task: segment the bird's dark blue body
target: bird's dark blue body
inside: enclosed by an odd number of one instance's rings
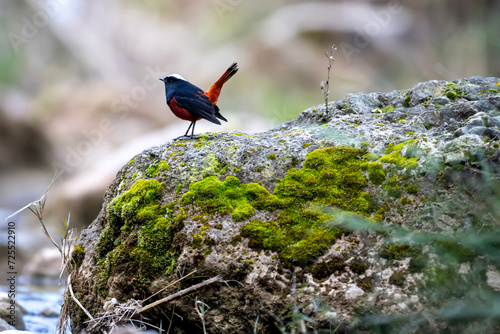
[[[192,84],[187,81],[179,75],[175,74],[159,79],[165,83],[166,102],[172,111],[178,118],[192,122],[191,124],[183,137],[192,138],[193,136],[195,123],[202,118],[216,124],[221,124],[219,119],[227,121],[219,112],[219,109],[216,104],[223,84],[238,71],[237,65],[235,62],[231,67],[230,66],[217,82],[213,84],[207,92]],[[186,135],[193,125],[191,136]]]
[[[216,117],[216,110],[203,90],[187,81],[175,76],[169,76],[165,81],[166,102],[177,117],[193,122],[203,118],[217,124],[221,124],[219,120]]]

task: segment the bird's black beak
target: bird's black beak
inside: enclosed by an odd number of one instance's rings
[[[159,78],[159,80],[165,82],[164,78]]]

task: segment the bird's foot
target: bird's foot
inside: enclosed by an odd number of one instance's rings
[[[199,139],[200,137],[201,136],[187,135],[183,135],[173,139],[175,141],[180,140],[184,140]]]

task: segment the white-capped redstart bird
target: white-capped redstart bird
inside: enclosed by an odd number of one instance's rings
[[[184,135],[175,139],[190,139],[194,138],[194,133],[195,123],[202,118],[216,124],[221,124],[219,119],[228,122],[220,113],[217,104],[218,99],[222,87],[238,70],[237,63],[233,63],[215,83],[206,92],[186,80],[181,76],[177,74],[173,74],[159,79],[165,83],[166,100],[167,104],[176,117],[192,122]],[[192,131],[190,136],[187,135],[192,126]]]

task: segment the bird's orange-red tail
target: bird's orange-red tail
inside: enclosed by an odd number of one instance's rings
[[[214,106],[216,106],[221,89],[225,82],[227,82],[238,70],[237,63],[233,63],[225,72],[209,89],[206,93],[210,101],[213,105]]]

